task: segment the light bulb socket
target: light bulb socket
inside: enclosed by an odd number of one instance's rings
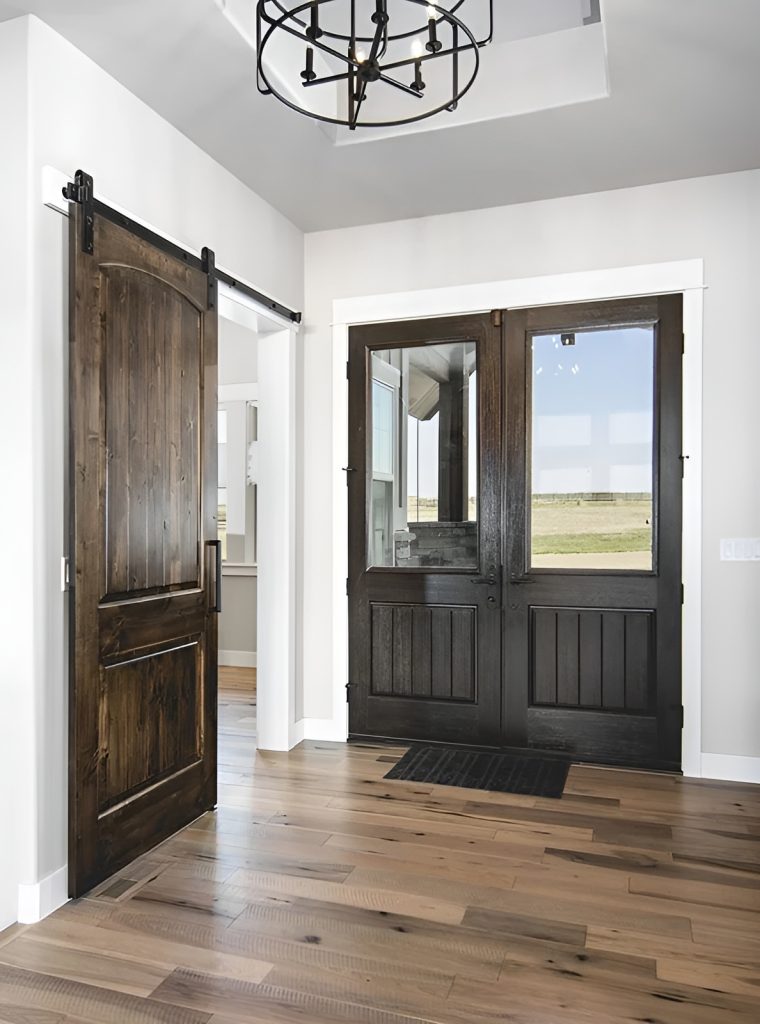
[[[315,80],[317,76],[314,70],[314,52],[311,47],[307,47],[306,52],[305,66],[303,71],[301,71],[300,76],[304,82],[310,82]]]
[[[305,35],[313,41],[317,40],[323,35],[323,31],[319,25],[319,7],[318,3],[314,2],[311,7],[310,14],[310,24],[305,30]]]
[[[435,19],[430,19],[428,23],[428,30],[429,38],[425,48],[431,53],[436,53],[440,51],[443,45],[437,36],[437,25]]]

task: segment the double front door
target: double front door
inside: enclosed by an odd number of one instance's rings
[[[350,735],[563,752],[578,760],[678,769],[681,743],[681,297],[670,296],[357,327],[351,330],[349,346],[350,439],[349,505]]]

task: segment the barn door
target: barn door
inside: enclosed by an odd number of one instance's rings
[[[71,293],[70,370],[72,534],[72,573],[70,705],[70,893],[79,895],[216,804],[216,701],[218,544],[216,537],[216,487],[217,322],[209,276],[103,216],[95,216],[91,252],[82,245],[84,208],[72,204],[70,263]]]

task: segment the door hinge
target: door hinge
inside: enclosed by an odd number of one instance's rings
[[[498,328],[502,326],[502,310],[492,310],[492,323],[493,327]]]
[[[82,211],[81,248],[84,253],[92,255],[94,251],[94,225],[95,213],[94,184],[92,176],[78,169],[73,183],[68,183],[62,188],[63,196],[67,201],[81,205]]]
[[[70,562],[68,557],[62,555],[61,562],[61,591],[66,593],[70,588]]]
[[[201,253],[202,269],[203,273],[207,275],[207,299],[208,309],[212,310],[216,308],[217,286],[217,280],[215,264],[215,255],[214,251],[204,246]]]
[[[350,379],[350,362],[346,360],[346,379]]]
[[[685,354],[685,334],[683,331],[681,335],[682,350],[682,354]]]
[[[681,600],[682,606],[685,602],[685,588],[683,584],[682,583],[680,588]]]
[[[346,596],[350,596],[350,579],[346,577]]]
[[[685,722],[685,710],[683,705],[681,705],[679,711],[680,728],[683,729]]]
[[[350,704],[351,696],[351,689],[353,684],[349,681],[346,685],[346,702]]]

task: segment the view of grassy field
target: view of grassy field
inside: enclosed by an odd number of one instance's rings
[[[592,498],[579,496],[561,500],[553,496],[538,496],[532,500],[532,564],[536,567],[572,567],[646,569],[651,568],[652,530],[652,499],[620,495]]]
[[[532,502],[532,566],[537,567],[566,567],[651,569],[652,529],[652,500],[639,495],[632,496],[622,495],[582,496],[535,495]],[[410,522],[434,522],[437,518],[437,500],[410,496],[408,504]],[[470,519],[475,520],[477,515],[476,500],[470,499]]]
[[[409,523],[420,522],[434,522],[438,520],[438,503],[436,499],[428,498],[420,498],[419,500],[414,496],[409,496],[407,506]],[[476,504],[475,499],[470,499],[470,521],[476,520]]]

